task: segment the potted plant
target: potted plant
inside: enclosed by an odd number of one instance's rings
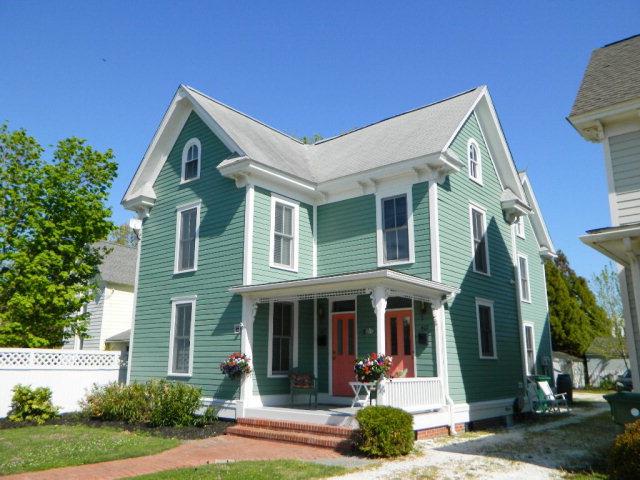
[[[234,352],[227,357],[220,365],[221,372],[232,379],[236,379],[244,375],[251,373],[252,369],[251,364],[251,359],[243,353],[238,352]]]
[[[380,379],[388,377],[392,362],[392,357],[381,353],[375,353],[375,352],[358,359],[357,359],[354,365],[354,369],[358,381],[366,383],[377,383]]]

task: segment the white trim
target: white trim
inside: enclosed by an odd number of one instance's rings
[[[143,235],[143,228],[141,227],[138,233],[138,242],[136,248],[137,251],[133,298],[132,311],[132,317],[129,341],[128,361],[127,366],[126,384],[130,384],[131,377],[132,361],[133,357],[132,353],[136,315],[138,292],[140,269],[141,247]]]
[[[313,315],[313,372],[317,382],[318,374],[318,347],[317,343],[318,333],[318,299],[314,297],[313,302],[313,306],[314,310]]]
[[[526,239],[526,232],[525,215],[522,215],[518,217],[518,218],[514,224],[513,224],[517,237],[521,239]]]
[[[482,186],[483,185],[482,164],[482,155],[479,144],[474,138],[470,137],[467,142],[466,151],[467,172],[469,179],[478,184]],[[477,168],[477,177],[474,177],[471,173],[471,159],[469,154],[471,146],[474,146],[477,156],[476,160]]]
[[[495,324],[494,301],[477,297],[476,296],[475,302],[475,306],[477,325],[478,344],[479,358],[482,359],[498,359],[497,352]],[[491,319],[492,334],[493,350],[493,356],[487,356],[483,355],[482,350],[481,331],[480,322],[479,307],[481,306],[490,307]]]
[[[243,280],[243,285],[252,285],[253,250],[254,217],[254,207],[255,189],[253,184],[247,184],[245,198],[245,210],[244,249]]]
[[[312,230],[313,228],[312,237],[312,277],[317,277],[317,205],[314,203],[312,207],[312,213],[313,217],[312,222]]]
[[[376,229],[377,251],[377,261],[378,267],[411,264],[415,262],[414,230],[412,190],[413,183],[401,190],[379,191],[375,193],[376,211]],[[382,223],[382,200],[401,196],[406,196],[407,210],[407,222],[409,258],[405,260],[384,261],[384,244]]]
[[[298,272],[299,233],[299,202],[286,198],[272,192],[270,203],[270,222],[269,245],[269,266],[272,268],[290,271],[294,272]],[[292,233],[293,235],[291,248],[292,250],[292,265],[278,264],[274,262],[274,246],[275,224],[275,210],[278,203],[288,207],[292,208]]]
[[[287,303],[292,305],[293,315],[292,330],[291,335],[292,333],[292,354],[290,370],[298,366],[298,329],[299,303],[298,299],[293,301],[273,301],[269,302],[269,313],[268,336],[268,363],[267,378],[287,378],[288,372],[283,374],[279,373],[274,375],[272,371],[273,335],[273,323],[274,303]]]
[[[553,256],[555,255],[555,248],[551,239],[545,222],[530,181],[527,174],[523,172],[519,174],[525,194],[526,198],[533,210],[533,215],[528,218],[534,234],[540,246],[548,249],[550,254]]]
[[[489,248],[489,240],[487,224],[487,209],[470,201],[469,206],[469,223],[470,229],[471,251],[471,259],[473,272],[487,276],[491,275]],[[473,230],[473,210],[482,213],[483,219],[484,242],[486,257],[487,271],[483,272],[476,269],[475,260],[475,242]]]
[[[617,226],[620,224],[618,206],[618,196],[615,187],[610,147],[609,136],[606,136],[603,142],[603,146],[605,162],[605,168],[607,180],[608,195],[610,214],[612,222],[612,226]]]
[[[529,365],[527,352],[526,337],[526,329],[531,328],[533,355],[534,367],[534,371],[533,375],[537,373],[537,367],[536,363],[537,353],[536,345],[535,328],[535,324],[532,322],[526,321],[528,322],[523,322],[523,336],[524,340],[525,362],[525,370],[528,376],[530,375],[529,370]]]
[[[488,143],[481,123],[474,110],[472,114],[476,121],[485,147],[487,150],[488,156],[493,170],[500,185],[501,191],[505,190],[504,184],[501,176],[498,172],[496,164],[490,150],[489,143]]]
[[[169,344],[169,349],[167,375],[171,377],[191,377],[193,372],[193,360],[195,340],[195,325],[196,303],[196,295],[191,296],[179,297],[171,299],[171,322]],[[176,316],[176,305],[191,304],[190,344],[189,349],[189,367],[187,373],[172,372],[173,358],[174,339]]]
[[[202,150],[201,143],[199,139],[194,137],[188,140],[183,147],[182,156],[181,169],[180,184],[183,184],[191,182],[200,178],[201,167],[202,159]],[[194,145],[198,147],[197,174],[195,177],[189,179],[185,179],[185,167],[187,160],[187,155],[190,148]]]
[[[516,307],[520,345],[521,345],[520,351],[521,357],[521,372],[522,376],[521,385],[521,389],[526,395],[527,375],[525,364],[526,360],[525,359],[526,352],[525,351],[525,343],[523,327],[523,318],[521,297],[519,288],[517,286],[514,288],[514,292],[516,299]],[[514,277],[518,276],[517,255],[518,251],[517,246],[516,234],[514,229],[510,229],[512,250],[510,257],[511,258]],[[547,314],[546,323],[549,323]],[[544,267],[543,269],[543,275],[544,273]]]
[[[439,226],[438,184],[434,179],[428,181],[428,197],[430,244],[431,274],[431,280],[438,282],[441,282],[441,260]]]
[[[526,255],[522,253],[517,253],[517,269],[518,277],[517,281],[520,294],[520,298],[522,302],[527,303],[532,303],[531,293],[530,274],[528,259]],[[526,298],[522,289],[522,273],[520,267],[520,259],[524,259],[526,267],[526,275],[527,287]]]
[[[188,204],[182,205],[176,207],[176,232],[174,250],[174,268],[173,275],[197,271],[198,262],[199,246],[200,212],[201,214],[201,199]],[[194,252],[194,265],[192,269],[179,270],[179,247],[181,227],[181,213],[187,210],[190,210],[194,208],[196,209],[196,232]]]

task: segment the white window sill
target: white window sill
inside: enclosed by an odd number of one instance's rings
[[[407,259],[409,260],[404,260],[388,262],[382,262],[378,264],[378,267],[396,266],[399,265],[407,265],[415,263],[416,262],[412,259]]]
[[[531,299],[525,300],[527,299],[521,299],[522,304],[523,303],[532,304],[532,303]]]
[[[298,273],[298,268],[296,267],[292,267],[285,265],[270,263],[270,268],[287,271],[289,272]]]
[[[498,358],[497,356],[489,357],[484,356],[480,356],[479,359],[484,360],[497,360]]]
[[[167,376],[170,377],[188,378],[192,377],[192,374],[190,373],[174,373],[168,372]]]
[[[481,178],[479,179],[475,178],[470,175],[469,174],[469,179],[480,186],[483,186],[483,183]]]
[[[268,376],[268,378],[288,378],[288,374],[273,374],[269,373]]]
[[[198,175],[197,177],[191,178],[187,180],[181,179],[180,184],[181,185],[189,183],[199,179],[200,178]]]
[[[490,272],[485,272],[479,271],[474,268],[473,271],[473,272],[487,277],[491,277]]]
[[[188,273],[196,272],[197,270],[197,268],[192,268],[194,269],[180,270],[174,270],[173,275],[178,275]]]
[[[523,235],[518,234],[516,233],[517,238],[524,240],[527,238]]]

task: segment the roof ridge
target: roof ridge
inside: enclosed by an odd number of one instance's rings
[[[458,93],[437,101],[399,113],[362,126],[340,134],[324,139],[312,144],[312,146],[319,145],[330,141],[356,132],[373,126],[404,115],[418,111],[453,99],[472,92],[481,89],[486,85],[481,85],[459,93]]]
[[[181,84],[181,86],[194,92],[206,98],[215,103],[249,119],[289,139],[294,141],[300,145],[305,146],[309,146],[296,138],[251,116],[212,97],[204,93],[197,89],[185,84]]]

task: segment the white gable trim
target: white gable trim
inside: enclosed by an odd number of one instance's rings
[[[555,248],[550,236],[539,205],[527,174],[523,172],[519,174],[528,202],[532,209],[532,212],[529,216],[530,223],[535,236],[541,250],[541,254],[552,256],[556,254]]]

